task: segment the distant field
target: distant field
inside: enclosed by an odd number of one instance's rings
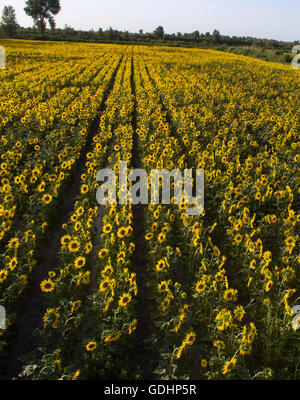
[[[299,254],[300,192],[299,156],[300,152],[300,73],[291,66],[213,50],[123,45],[86,44],[0,40],[7,53],[7,70],[0,70],[0,304],[6,311],[6,329],[0,331],[0,374],[2,378],[35,379],[300,379],[299,318],[292,308],[300,303],[300,258]],[[205,209],[201,215],[189,216],[185,211],[188,204],[148,205],[114,204],[102,206],[96,202],[97,171],[112,167],[118,178],[119,160],[127,161],[130,168],[141,168],[149,173],[154,169],[203,169],[205,174]]]

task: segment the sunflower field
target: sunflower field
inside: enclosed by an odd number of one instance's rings
[[[0,303],[6,313],[6,327],[0,330],[0,377],[6,379],[49,380],[134,379],[178,380],[300,379],[300,295],[300,172],[300,73],[292,67],[208,49],[192,49],[151,46],[0,40],[6,51],[6,70],[0,70]],[[203,169],[205,176],[205,207],[201,215],[187,215],[187,203],[155,204],[97,204],[98,170],[110,168],[118,175],[120,161],[126,161],[130,169],[139,168],[150,174],[153,169]]]

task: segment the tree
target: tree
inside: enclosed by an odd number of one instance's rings
[[[48,21],[50,26],[53,31],[55,27],[54,15],[57,15],[61,9],[59,0],[26,0],[26,6],[24,10],[26,14],[32,17],[36,26],[37,26],[40,31],[43,36],[46,28],[46,21]]]
[[[115,37],[113,28],[110,26],[108,30],[105,31],[105,35],[108,40],[113,40]]]
[[[193,32],[193,38],[198,39],[200,36],[200,34],[198,30],[197,30]]]
[[[70,26],[66,24],[65,24],[64,28],[60,32],[62,33],[62,37],[67,40],[73,38],[75,35],[76,37],[76,31]]]
[[[219,31],[215,29],[213,32],[212,38],[214,43],[219,43],[220,41],[220,33]]]
[[[160,39],[164,38],[164,28],[161,26],[159,26],[155,29],[154,34],[157,38],[162,38]]]
[[[103,28],[102,30],[101,26],[98,30],[97,34],[98,38],[99,40],[100,38],[100,40],[104,38]]]
[[[2,17],[2,21],[1,25],[5,35],[9,37],[14,37],[18,28],[18,25],[16,19],[15,9],[11,6],[5,6],[3,10]]]

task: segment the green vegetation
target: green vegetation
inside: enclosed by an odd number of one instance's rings
[[[277,50],[270,48],[248,47],[232,47],[225,46],[221,47],[216,47],[217,50],[221,50],[236,54],[241,55],[252,57],[260,59],[267,61],[277,62],[286,64],[290,64],[293,58],[293,54],[290,54],[291,50],[282,50],[284,49]]]

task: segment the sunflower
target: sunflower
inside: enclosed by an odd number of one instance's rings
[[[254,258],[250,263],[250,269],[254,269],[253,270],[256,268],[256,261]]]
[[[159,218],[159,214],[160,214],[159,210],[156,210],[153,214],[154,218],[157,219]]]
[[[223,375],[225,375],[229,373],[234,367],[236,365],[237,359],[234,357],[232,357],[232,359],[230,361],[226,362],[223,368],[223,372],[222,370]]]
[[[230,310],[224,309],[220,311],[215,318],[215,319],[217,322],[217,328],[219,331],[223,331],[225,328],[230,326],[232,322],[232,315]]]
[[[241,234],[237,234],[236,236],[235,234],[234,240],[236,244],[240,244],[242,242],[243,236]]]
[[[220,350],[224,350],[226,347],[225,343],[223,341],[217,340],[213,342],[213,346]]]
[[[160,232],[157,239],[159,243],[161,243],[165,241],[166,237],[166,235],[165,234],[161,232],[161,234]]]
[[[164,260],[162,259],[160,260],[159,260],[155,267],[157,271],[162,271],[164,269],[165,265],[166,265]]]
[[[89,190],[88,185],[84,184],[81,186],[80,192],[81,190],[81,194],[86,194],[88,191]]]
[[[293,237],[291,236],[290,236],[285,239],[285,243],[289,251],[289,253],[290,255],[292,251],[295,246],[295,241]]]
[[[73,240],[70,240],[68,244],[68,248],[70,252],[77,252],[79,250],[80,246],[80,242],[76,239],[71,239]]]
[[[62,235],[61,242],[60,240],[62,246],[66,245],[70,242],[71,238],[70,235],[64,235],[63,237]]]
[[[81,257],[77,257],[74,262],[74,266],[76,269],[80,269],[81,268],[85,265],[86,261],[85,257],[79,256]]]
[[[71,221],[74,222],[76,222],[78,219],[78,215],[77,214],[73,214],[71,217]]]
[[[74,227],[75,231],[78,231],[81,227],[81,223],[78,221],[76,222]]]
[[[114,342],[118,340],[121,336],[121,332],[117,332],[104,338],[104,342],[107,343]]]
[[[256,192],[255,197],[256,200],[260,200],[261,198],[261,193],[260,192]]]
[[[77,210],[76,211],[77,215],[80,216],[84,213],[84,207],[83,206],[79,206]]]
[[[204,280],[201,280],[197,282],[196,285],[195,289],[197,293],[202,293],[206,288],[206,284]]]
[[[101,275],[103,278],[107,276],[107,275],[110,276],[113,272],[113,267],[109,264],[107,265],[106,265],[104,269],[101,271]]]
[[[247,355],[251,354],[252,348],[251,344],[246,341],[242,340],[240,347],[240,354],[243,355]]]
[[[97,347],[97,343],[93,341],[89,342],[86,346],[86,350],[89,351],[94,351]]]
[[[186,336],[184,340],[184,344],[187,345],[191,345],[195,342],[196,336],[197,335],[193,332],[189,332]]]
[[[245,311],[243,307],[243,306],[240,305],[236,307],[233,312],[234,313],[234,317],[239,321],[241,322],[246,312]]]
[[[10,240],[8,244],[8,247],[11,248],[18,248],[20,244],[19,241],[20,240],[16,237],[11,239]]]
[[[57,311],[56,309],[50,308],[51,309],[47,309],[47,310],[43,317],[43,322],[45,323],[50,322],[52,327],[52,328],[56,328],[57,325],[60,317],[60,315]]]
[[[108,249],[105,248],[101,249],[98,253],[98,257],[101,259],[105,258],[108,254],[109,253]]]
[[[131,334],[136,330],[137,324],[137,319],[134,319],[130,324],[128,328],[128,333]]]
[[[16,267],[18,263],[18,261],[16,257],[13,257],[10,261],[8,265],[9,269],[13,271]]]
[[[170,299],[166,297],[161,303],[161,306],[164,312],[165,312],[168,307],[169,307],[170,303]]]
[[[120,251],[117,256],[117,260],[121,259],[125,259],[126,255],[124,251]]]
[[[238,291],[234,289],[229,289],[225,291],[223,297],[225,301],[236,301],[238,296]]]
[[[93,247],[92,243],[90,242],[88,242],[85,247],[85,253],[88,254],[90,253]]]
[[[81,280],[84,285],[88,285],[90,282],[90,271],[86,271],[82,276],[82,280]]]
[[[283,256],[282,258],[282,262],[285,264],[288,264],[289,262],[289,261],[288,257]]]
[[[43,181],[39,184],[38,188],[38,192],[42,193],[45,189],[45,182]]]
[[[104,225],[103,228],[103,233],[107,234],[111,232],[112,230],[112,225],[108,223]]]
[[[178,360],[180,358],[183,352],[184,348],[184,346],[180,346],[180,347],[177,352],[176,357]]]
[[[166,235],[169,231],[169,228],[166,226],[165,225],[162,229],[162,233]]]
[[[129,254],[132,254],[135,248],[135,244],[131,242],[127,251],[128,251]]]
[[[266,292],[270,291],[270,289],[271,289],[273,285],[273,281],[271,280],[267,280],[269,281],[265,284],[265,288],[264,288]]]
[[[105,278],[100,284],[99,286],[99,290],[100,292],[104,292],[111,286],[111,282],[109,278]]]
[[[254,339],[257,334],[257,330],[253,322],[250,322],[250,326],[249,331],[247,338],[248,342],[253,342]]]
[[[78,300],[74,302],[73,301],[71,309],[71,313],[78,311],[78,310],[81,306],[82,302],[81,300]]]
[[[152,232],[155,232],[156,231],[158,227],[158,223],[156,222],[153,223],[151,228]]]
[[[158,291],[160,292],[164,292],[168,291],[168,285],[166,281],[161,281],[160,285],[159,283],[158,286]]]
[[[145,239],[148,241],[152,239],[153,238],[153,234],[149,232],[149,234],[148,232],[145,236]]]
[[[202,243],[201,244],[201,239],[198,237],[196,237],[193,241],[193,246],[196,247],[200,246]]]
[[[289,266],[285,267],[287,268],[282,269],[281,273],[282,275],[283,281],[286,282],[295,278],[296,274],[295,270]]]
[[[80,373],[80,370],[77,370],[74,374],[72,378],[72,380],[77,380],[78,377]]]
[[[117,236],[120,238],[123,238],[126,234],[126,228],[124,227],[120,227],[117,232]]]
[[[179,257],[183,256],[182,255],[180,248],[176,247],[176,252]]]
[[[40,287],[43,292],[51,292],[53,291],[55,286],[54,282],[50,279],[46,279],[41,282]]]
[[[124,294],[120,297],[119,301],[119,305],[122,307],[126,307],[129,302],[131,301],[132,297],[129,293],[122,293]]]
[[[52,196],[49,194],[44,194],[42,198],[43,205],[44,204],[49,204],[52,200]]]
[[[6,278],[8,274],[8,271],[4,269],[1,269],[0,272],[0,283],[2,283]]]

